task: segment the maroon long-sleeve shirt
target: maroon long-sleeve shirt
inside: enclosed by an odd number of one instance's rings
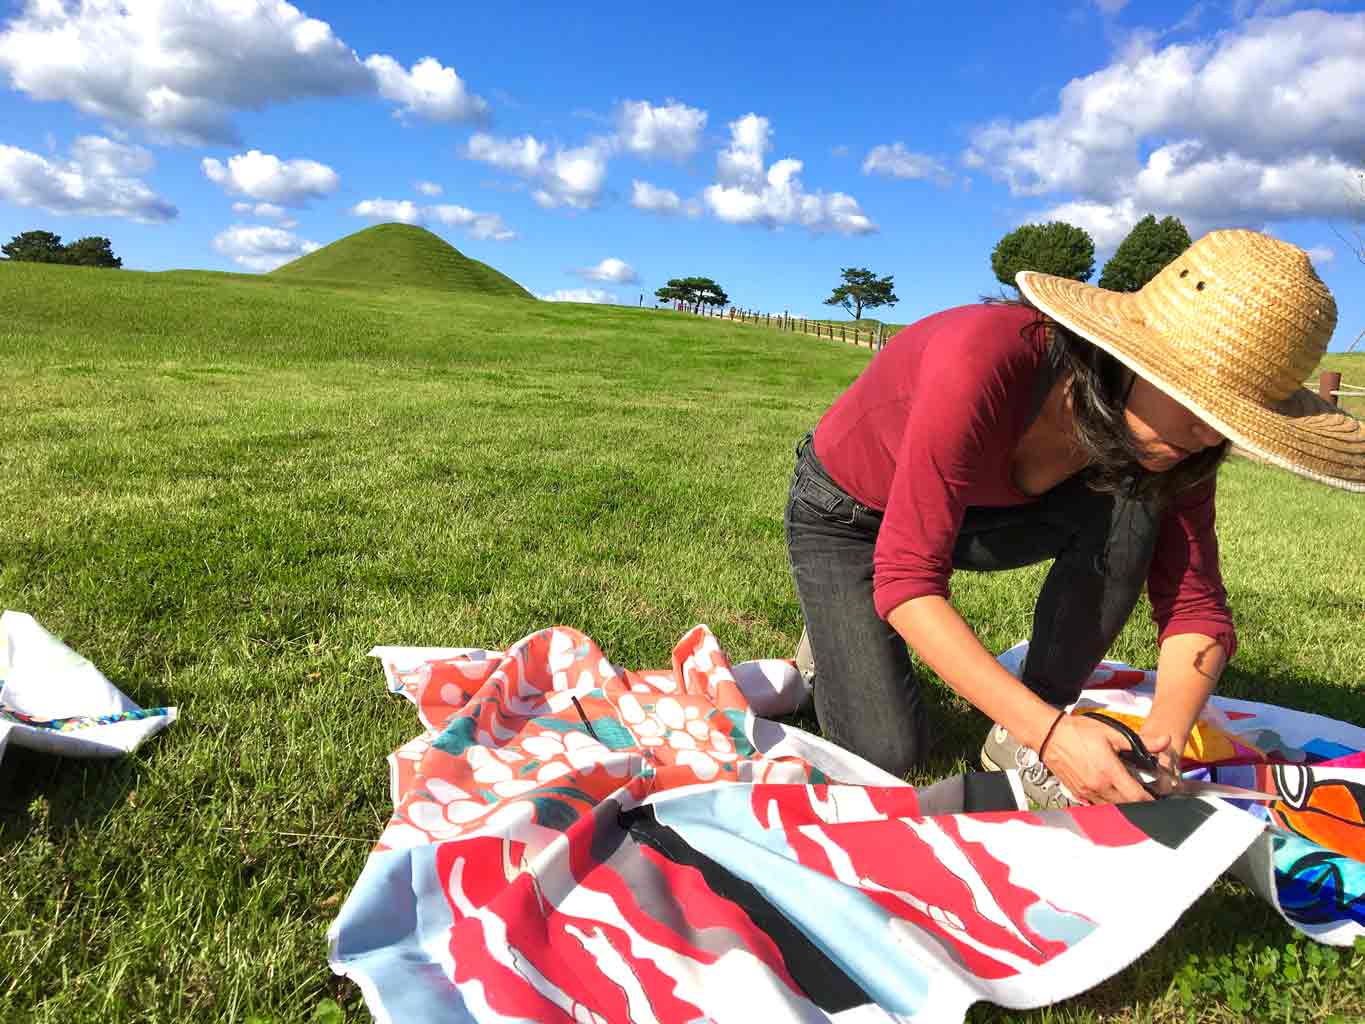
[[[814,444],[816,454],[834,481],[862,504],[885,512],[874,552],[874,602],[883,619],[906,600],[932,594],[948,598],[953,548],[967,507],[1020,505],[1035,500],[1012,484],[1012,453],[1032,417],[1035,382],[1046,351],[1040,333],[1023,330],[1037,315],[1025,308],[1001,304],[957,307],[924,319],[898,333],[818,422]],[[1237,641],[1219,569],[1215,522],[1215,478],[1180,493],[1165,511],[1147,583],[1160,641],[1174,634],[1193,633],[1214,637],[1231,657]]]

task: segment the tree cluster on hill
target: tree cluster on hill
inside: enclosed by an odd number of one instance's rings
[[[22,233],[13,237],[10,242],[0,247],[0,251],[7,259],[19,262],[36,262],[108,268],[121,268],[122,260],[114,255],[110,239],[98,236],[87,236],[68,244],[62,244],[60,236],[46,231],[36,230]]]
[[[694,313],[700,312],[702,307],[722,307],[729,304],[729,297],[721,287],[712,279],[701,277],[689,277],[678,279],[670,279],[667,285],[656,290],[655,295],[660,301],[681,302],[691,306]]]
[[[1149,213],[1137,223],[1105,265],[1098,283],[1101,288],[1124,292],[1136,292],[1191,245],[1191,241],[1188,231],[1180,220],[1170,215],[1159,221]]]
[[[991,255],[991,265],[997,279],[1006,285],[1015,286],[1015,277],[1019,271],[1028,270],[1087,282],[1094,272],[1094,244],[1089,234],[1079,227],[1059,221],[1025,225],[1001,237]]]
[[[1085,229],[1057,220],[1046,224],[1027,224],[1000,238],[991,256],[991,266],[998,280],[1014,287],[1017,272],[1027,270],[1083,281],[1089,280],[1094,271],[1094,241]],[[1178,218],[1170,215],[1158,222],[1153,214],[1149,214],[1137,222],[1104,266],[1098,285],[1105,289],[1124,292],[1136,292],[1191,245],[1191,240],[1186,228]]]
[[[830,297],[822,301],[827,305],[839,305],[854,316],[859,321],[864,310],[897,303],[899,298],[894,294],[893,274],[880,278],[866,268],[841,268],[841,274],[844,283],[834,288]]]

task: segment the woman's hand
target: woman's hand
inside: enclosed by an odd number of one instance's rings
[[[1167,733],[1148,730],[1145,726],[1139,734],[1148,748],[1154,755],[1166,773],[1158,777],[1157,784],[1159,795],[1168,795],[1176,790],[1181,774],[1181,758],[1188,738],[1182,736],[1173,736]]]
[[[1129,749],[1129,744],[1118,731],[1100,722],[1080,716],[1067,715],[1058,724],[1046,748],[1045,764],[1061,781],[1075,799],[1092,804],[1147,801],[1153,799],[1118,757],[1118,752]],[[1159,737],[1149,742],[1149,750],[1158,757],[1170,747],[1170,737]]]

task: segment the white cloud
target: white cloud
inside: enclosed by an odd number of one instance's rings
[[[427,217],[433,221],[447,226],[463,228],[469,237],[478,240],[507,241],[517,239],[517,234],[507,227],[499,215],[488,213],[477,213],[462,206],[451,204],[440,204],[427,208]]]
[[[568,302],[602,304],[610,304],[616,302],[615,296],[605,290],[592,288],[573,288],[571,289],[560,289],[553,292],[537,295],[540,299],[553,302]]]
[[[862,173],[867,174],[877,174],[904,179],[919,179],[932,180],[943,186],[951,185],[953,180],[944,165],[937,159],[926,154],[916,153],[907,149],[903,143],[898,141],[890,145],[877,145],[869,151],[862,164]]]
[[[507,139],[476,132],[465,148],[465,156],[535,181],[539,186],[531,195],[537,203],[548,208],[563,206],[586,210],[595,205],[604,186],[609,155],[604,145],[595,143],[572,149],[557,149],[551,154],[549,146],[530,135]]]
[[[771,131],[768,119],[752,113],[730,123],[731,144],[718,155],[718,176],[723,184],[758,185],[763,177],[764,157],[768,148]]]
[[[1333,158],[1307,154],[1270,164],[1230,153],[1211,157],[1198,142],[1183,142],[1156,149],[1129,185],[1127,194],[1111,201],[1080,199],[1055,206],[1027,220],[1063,220],[1089,230],[1099,250],[1117,244],[1143,215],[1177,215],[1194,238],[1218,226],[1241,225],[1263,228],[1269,222],[1306,217],[1328,219],[1351,216],[1352,200],[1346,188],[1354,172],[1353,168]]]
[[[636,283],[640,280],[638,273],[628,264],[617,258],[604,258],[597,266],[580,269],[577,273],[585,279],[619,284]]]
[[[283,207],[269,203],[254,203],[238,201],[233,203],[231,208],[235,213],[273,219],[283,219],[287,218],[287,212]]]
[[[1335,250],[1326,246],[1316,246],[1308,249],[1306,251],[1311,260],[1316,264],[1321,265],[1332,262],[1336,256]]]
[[[842,234],[864,234],[878,231],[877,227],[862,211],[856,199],[844,193],[806,192],[799,176],[803,166],[801,161],[790,158],[778,160],[764,171],[764,158],[771,132],[767,119],[753,113],[730,123],[731,144],[718,155],[718,183],[705,188],[704,199],[713,214],[722,221],[739,224],[761,224],[771,227],[794,223],[815,232],[831,231]]]
[[[1140,37],[1110,66],[1064,86],[1056,114],[1023,122],[995,122],[976,131],[963,163],[995,173],[1016,195],[1033,196],[1069,192],[1097,219],[1162,210],[1179,216],[1188,225],[1252,225],[1292,218],[1350,216],[1350,171],[1361,163],[1365,103],[1365,13],[1337,14],[1318,10],[1253,20],[1202,43],[1172,45],[1157,49]]]
[[[216,236],[212,242],[213,248],[246,269],[259,272],[270,271],[320,247],[317,243],[303,239],[281,228],[266,226],[233,225]]]
[[[432,121],[479,121],[487,115],[488,105],[484,99],[469,92],[464,82],[456,72],[431,57],[422,58],[408,70],[390,56],[374,55],[365,59],[365,65],[374,74],[380,96],[402,105],[398,114],[407,113]]]
[[[698,217],[704,210],[699,200],[691,199],[684,201],[676,192],[634,179],[632,183],[631,205],[644,211],[662,214],[682,214],[689,217]]]
[[[679,160],[685,159],[697,150],[708,116],[706,112],[670,99],[664,106],[654,106],[646,101],[627,100],[622,103],[617,114],[618,131],[617,138],[620,145],[629,152],[645,157],[663,157]]]
[[[1133,199],[1126,199],[1112,204],[1081,200],[1058,205],[1027,219],[1032,222],[1043,223],[1054,221],[1063,221],[1084,229],[1090,234],[1098,251],[1116,248],[1131,230],[1133,226],[1147,211],[1139,213]],[[1185,224],[1188,231],[1191,225]]]
[[[378,198],[362,201],[353,206],[349,212],[353,215],[375,220],[394,221],[409,224],[419,224],[424,218],[423,208],[409,200],[393,200]]]
[[[420,225],[437,224],[462,229],[467,236],[476,240],[508,241],[517,238],[516,232],[510,229],[498,214],[479,213],[455,204],[418,205],[409,200],[394,200],[377,198],[358,202],[350,210],[352,215],[380,221],[394,221]]]
[[[469,92],[455,73],[428,56],[406,71],[388,56],[375,55],[362,62],[325,22],[310,18],[285,0],[131,0],[121,3],[111,0],[20,0],[23,9],[0,32],[0,68],[8,72],[12,87],[36,100],[68,102],[90,116],[141,128],[160,140],[191,144],[239,142],[232,115],[298,99],[376,93],[399,104],[406,113],[442,120],[480,117],[487,103]]]
[[[549,206],[563,205],[583,209],[594,205],[604,185],[607,167],[607,154],[594,144],[578,148],[558,151],[550,160],[544,178],[545,187],[536,194],[537,201]],[[550,202],[545,202],[541,196],[550,196]]]
[[[442,195],[444,190],[442,186],[436,183],[427,181],[418,181],[415,186],[417,191],[425,196],[434,197]]]
[[[119,217],[143,223],[162,223],[178,217],[178,209],[133,175],[149,172],[155,163],[147,150],[95,136],[81,136],[73,142],[69,161],[52,160],[16,147],[0,144],[0,200],[26,207],[38,207],[56,214]]]
[[[539,172],[548,147],[530,135],[513,139],[499,138],[483,133],[475,133],[470,139],[465,149],[465,155],[470,158],[525,177],[531,177]]]
[[[143,147],[129,145],[98,136],[78,136],[71,146],[72,159],[87,173],[94,176],[114,178],[144,174],[152,170],[155,164],[152,154]]]
[[[232,156],[225,165],[217,159],[204,158],[201,165],[206,176],[230,194],[245,195],[258,200],[297,207],[312,198],[322,198],[339,188],[340,178],[330,167],[315,161],[300,159],[282,161],[277,157],[254,149],[247,153]]]

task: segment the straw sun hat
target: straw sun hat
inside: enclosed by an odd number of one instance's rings
[[[1120,293],[1033,271],[1021,271],[1016,277],[1021,292],[1046,315],[1103,349],[1245,450],[1305,477],[1351,491],[1365,492],[1365,425],[1300,385],[1320,362],[1338,318],[1334,299],[1301,249],[1265,235],[1247,230],[1220,230],[1203,236],[1136,293]]]

